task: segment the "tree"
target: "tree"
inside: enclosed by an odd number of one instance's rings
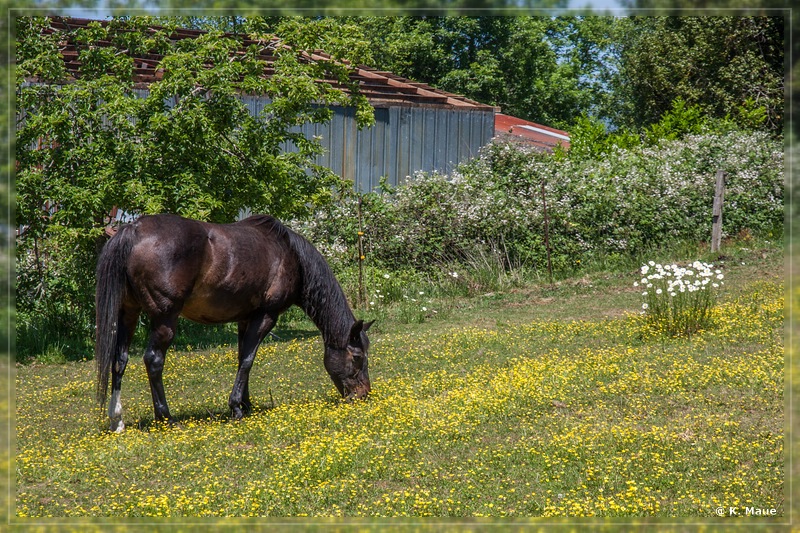
[[[13,318],[13,300],[11,295],[13,283],[10,278],[13,271],[13,265],[11,261],[13,250],[10,246],[10,241],[13,230],[10,213],[13,205],[11,178],[13,174],[13,167],[10,156],[11,150],[3,150],[0,160],[0,204],[0,324],[8,324]],[[0,137],[2,146],[7,147],[11,142],[10,128],[12,115],[9,104],[9,87],[4,83],[0,92],[0,121],[3,125]],[[0,75],[5,80],[10,79],[10,69],[8,63],[8,51],[9,43],[5,39],[0,48]],[[9,353],[10,344],[13,343],[13,336],[8,335],[9,329],[4,326],[0,336],[0,365]],[[10,29],[8,16],[0,25],[4,33]],[[9,3],[1,0],[0,5],[6,8],[10,7]]]
[[[561,17],[436,17],[424,16],[416,17],[372,17],[353,19],[373,45],[376,67],[499,107],[506,113],[568,130],[586,113],[614,127],[641,132],[669,111],[677,99],[700,107],[709,117],[729,118],[747,129],[765,128],[778,132],[783,124],[784,29],[782,17],[743,16],[731,17],[609,17],[587,16]]]
[[[138,16],[64,30],[47,18],[17,18],[17,224],[22,230],[17,240],[17,308],[29,317],[62,316],[65,331],[74,329],[76,321],[86,328],[93,310],[94,259],[105,238],[103,234],[114,206],[133,214],[171,212],[210,221],[229,222],[245,207],[286,218],[302,216],[328,200],[340,179],[311,161],[321,150],[318,143],[297,133],[297,126],[307,122],[324,122],[332,117],[331,105],[355,106],[362,126],[372,121],[371,108],[348,77],[352,68],[343,62],[312,62],[293,45],[303,32],[288,32],[288,38],[252,34],[255,44],[243,45],[243,36],[229,36],[216,29],[192,39],[171,40],[174,24]],[[148,97],[141,97],[134,88],[134,55],[157,60],[160,79],[150,84]],[[76,43],[80,65],[76,79],[69,79],[61,49],[66,40]],[[243,93],[267,96],[270,100],[258,117],[252,115],[239,97]],[[264,50],[273,57],[271,76],[265,76]],[[290,142],[297,151],[284,150]]]
[[[614,41],[610,36],[615,27],[615,19],[606,17],[504,17],[488,16],[466,17],[371,17],[360,19],[359,24],[373,44],[376,66],[403,76],[501,108],[503,112],[557,127],[567,127],[588,108],[596,108],[603,91],[599,85],[608,75],[605,60]]]
[[[623,21],[626,27],[621,43],[618,74],[611,87],[618,105],[613,121],[617,124],[640,129],[656,122],[679,98],[690,104],[697,104],[710,116],[720,118],[729,117],[749,129],[764,127],[777,132],[782,131],[784,116],[784,26],[782,17],[631,17]],[[764,124],[755,123],[760,115],[764,117]]]
[[[788,40],[789,62],[787,62],[788,71],[785,76],[790,79],[789,86],[791,91],[790,98],[796,101],[800,93],[800,36],[797,32],[800,27],[799,21],[800,14],[797,9],[790,10],[794,3],[787,0],[704,0],[700,2],[693,0],[622,0],[622,6],[629,8],[647,9],[652,11],[675,15],[682,14],[690,15],[695,14],[698,8],[725,10],[727,15],[733,13],[738,16],[772,15],[776,25],[783,24],[792,30],[793,34]],[[789,106],[786,112],[793,112],[794,137],[800,136],[800,108]],[[777,43],[778,48],[783,44]],[[787,30],[783,29],[781,35]]]

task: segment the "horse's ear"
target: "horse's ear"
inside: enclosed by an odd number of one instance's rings
[[[349,342],[353,344],[360,344],[361,340],[361,333],[367,331],[374,322],[374,320],[366,323],[362,320],[357,320],[351,328],[349,336]]]
[[[363,320],[358,320],[352,325],[349,336],[349,341],[352,343],[360,343],[360,338],[361,340],[360,334],[364,328],[364,324]]]

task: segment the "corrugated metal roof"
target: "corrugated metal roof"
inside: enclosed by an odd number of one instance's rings
[[[551,150],[560,144],[566,148],[570,147],[570,140],[569,133],[565,131],[559,130],[511,116],[499,113],[495,114],[495,129],[496,137],[502,140],[509,140],[527,144],[541,148]]]
[[[385,107],[395,105],[422,106],[434,106],[480,110],[492,110],[492,107],[475,101],[397,76],[391,73],[359,65],[351,75],[351,79],[358,80],[360,91],[374,107]],[[159,65],[163,55],[155,53],[137,53],[132,55],[135,63],[134,70],[134,81],[140,89],[161,79],[164,74]],[[277,37],[257,41],[242,35],[226,34],[226,36],[242,40],[241,48],[232,55],[243,55],[248,47],[255,45],[261,47],[259,58],[266,63],[264,75],[268,76],[274,73],[272,65],[275,59],[274,52],[279,47],[284,46]],[[80,76],[80,64],[79,54],[83,46],[71,38],[60,45],[68,75],[74,79]],[[51,34],[57,31],[67,31],[85,27],[93,21],[107,26],[108,21],[99,21],[66,17],[51,17],[49,27],[43,31]],[[176,29],[169,37],[172,42],[195,38],[207,33],[201,30]],[[328,54],[319,50],[299,53],[309,61],[330,61],[334,59]],[[111,41],[99,41],[100,46],[114,46]],[[160,27],[152,26],[151,31],[156,31]],[[324,80],[334,84],[334,80]]]

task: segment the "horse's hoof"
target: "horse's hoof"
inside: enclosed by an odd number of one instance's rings
[[[236,407],[232,409],[232,418],[235,420],[240,420],[242,419],[244,415],[242,410],[240,407]]]
[[[121,419],[119,420],[112,420],[110,424],[110,431],[114,433],[120,434],[124,432],[125,426],[122,420]]]

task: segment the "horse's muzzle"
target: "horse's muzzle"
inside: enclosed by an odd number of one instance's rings
[[[351,390],[345,391],[344,397],[345,401],[349,401],[366,398],[370,391],[371,387],[369,383],[360,383]]]

